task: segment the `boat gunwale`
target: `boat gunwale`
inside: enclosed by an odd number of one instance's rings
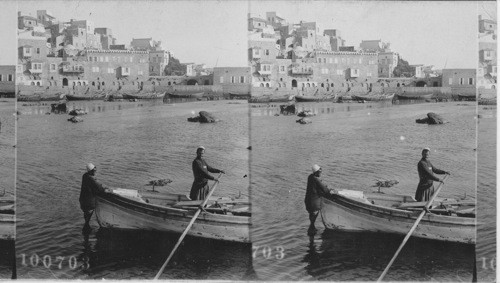
[[[127,197],[112,193],[107,195],[101,194],[97,195],[98,201],[104,201],[110,203],[111,205],[118,206],[123,209],[129,209],[142,214],[151,215],[154,217],[165,219],[171,217],[190,219],[195,214],[196,210],[188,210],[166,206],[143,202],[140,202]],[[250,216],[227,215],[205,212],[201,212],[199,219],[213,224],[218,223],[233,225],[251,225]]]

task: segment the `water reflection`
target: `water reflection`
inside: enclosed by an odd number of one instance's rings
[[[382,233],[360,232],[352,232],[325,230],[319,238],[310,237],[307,251],[302,261],[307,264],[305,269],[308,274],[317,280],[358,280],[362,278],[366,281],[376,281],[403,240],[403,236]],[[389,270],[385,280],[394,280],[401,281],[410,278],[417,281],[444,278],[455,278],[459,281],[472,279],[475,255],[474,250],[474,245],[455,244],[414,238],[410,238],[394,263]],[[417,272],[409,270],[407,266],[418,267]]]
[[[373,108],[386,108],[394,106],[391,101],[383,101],[385,102],[367,103],[359,103],[355,102],[349,103],[335,103],[329,102],[307,103],[295,103],[296,110],[298,112],[306,110],[310,110],[314,115],[323,114],[332,114],[338,112],[347,112]],[[274,116],[280,113],[280,105],[286,105],[285,103],[281,104],[272,103],[270,104],[251,104],[251,116]]]

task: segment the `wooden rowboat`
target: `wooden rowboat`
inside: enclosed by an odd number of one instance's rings
[[[429,93],[431,94],[416,95],[398,94],[397,97],[400,100],[420,100],[431,99],[433,95],[433,93]]]
[[[384,94],[366,95],[352,95],[352,99],[354,100],[363,101],[389,101],[393,99],[395,95],[395,93],[391,93],[393,94]]]
[[[15,216],[14,203],[14,199],[10,197],[2,197],[0,200],[0,240],[15,240]]]
[[[133,99],[131,100],[138,99],[144,99],[148,100],[157,99],[162,99],[164,98],[166,93],[153,93],[135,94],[124,94],[126,93],[122,94],[123,99]]]
[[[353,231],[366,231],[392,233],[406,235],[415,222],[422,210],[424,203],[417,202],[410,196],[376,193],[365,193],[361,191],[349,190],[342,190],[337,194],[331,195],[323,198],[323,206],[321,212],[322,219],[326,228]],[[475,235],[476,231],[475,206],[474,202],[447,202],[448,209],[441,209],[439,201],[434,201],[435,206],[423,218],[412,235],[416,237],[444,241],[474,244],[476,240]],[[454,209],[454,213],[450,215],[450,208]]]
[[[298,95],[294,97],[297,102],[316,102],[327,101],[331,101],[335,99],[337,97],[332,95],[323,96],[325,95],[313,96],[306,96],[304,95],[300,96]]]
[[[458,94],[458,98],[461,102],[462,100],[467,101],[476,101],[477,97],[476,99],[476,94],[468,94],[470,95],[464,94]]]
[[[95,211],[99,225],[108,228],[140,230],[152,230],[177,233],[182,233],[194,215],[202,201],[191,201],[187,196],[180,194],[164,194],[148,192],[140,192],[136,190],[114,189],[112,193],[101,194],[97,198]],[[211,197],[206,208],[201,213],[187,234],[196,237],[236,242],[249,243],[250,218],[249,201],[245,200]]]
[[[66,98],[68,101],[76,101],[93,100],[102,100],[106,97],[103,95],[73,95],[68,94],[67,93]]]
[[[169,97],[172,98],[202,98],[204,96],[204,92],[199,92],[197,93],[169,93]]]

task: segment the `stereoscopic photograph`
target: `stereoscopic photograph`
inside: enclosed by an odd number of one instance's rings
[[[55,1],[11,1],[2,1],[0,55],[0,146],[2,177],[0,184],[0,279],[41,280],[146,280],[233,281],[496,282],[497,5],[495,1],[147,1]]]

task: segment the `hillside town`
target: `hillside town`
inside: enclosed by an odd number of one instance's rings
[[[479,32],[478,36],[479,50],[479,63],[477,71],[478,80],[477,85],[478,88],[479,102],[483,102],[482,99],[489,99],[496,98],[497,70],[497,26],[496,22],[490,19],[483,19],[481,15],[479,17]]]
[[[67,21],[60,21],[47,10],[37,10],[36,17],[18,12],[18,63],[15,69],[19,95],[29,95],[42,90],[46,93],[90,93],[100,91],[120,91],[124,92],[147,91],[166,91],[166,87],[183,86],[211,86],[204,88],[213,92],[229,92],[233,84],[236,92],[243,85],[248,84],[248,79],[240,77],[248,73],[247,68],[208,68],[205,64],[187,63],[181,64],[170,51],[164,49],[161,41],[157,41],[152,38],[133,38],[129,45],[121,43],[113,35],[112,29],[108,27],[97,27],[92,21],[71,19]],[[242,91],[248,93],[248,87],[243,87]],[[214,84],[214,73],[219,77]]]
[[[412,88],[428,87],[441,88],[439,91],[468,94],[475,94],[476,78],[476,69],[438,69],[420,64],[409,65],[396,50],[391,49],[390,43],[380,40],[367,39],[361,41],[358,46],[347,46],[345,38],[349,36],[334,28],[324,28],[320,22],[301,21],[297,23],[290,23],[276,12],[266,12],[265,17],[248,14],[249,47],[249,63],[252,69],[252,95],[268,94],[271,90],[277,94],[292,90],[298,93],[378,93],[387,90],[402,92],[408,92]],[[489,82],[496,85],[496,66],[487,70],[494,79]],[[489,47],[488,54],[495,53],[495,49]],[[496,56],[488,55],[491,64]],[[489,31],[496,30],[496,22],[494,27],[488,27]],[[480,23],[486,21],[479,18]]]

